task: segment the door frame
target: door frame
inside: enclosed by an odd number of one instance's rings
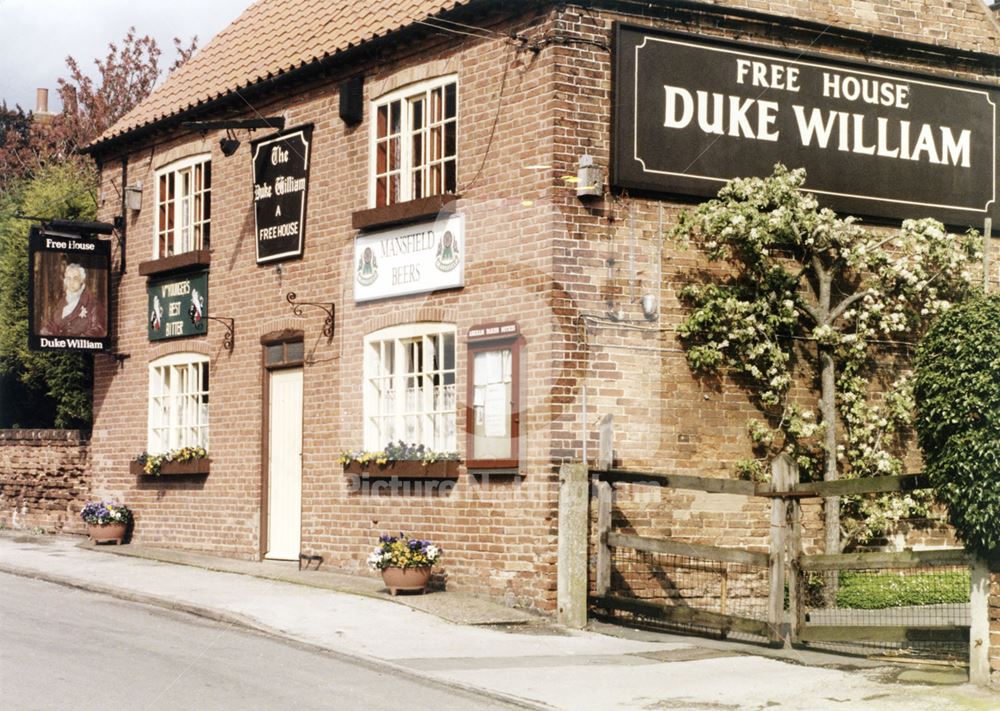
[[[300,330],[285,329],[266,334],[260,338],[262,407],[260,478],[261,485],[260,498],[260,520],[257,559],[262,562],[267,551],[268,539],[269,489],[269,453],[270,415],[270,375],[272,371],[296,368],[303,368],[303,412],[305,395],[304,378],[304,358],[287,358],[287,343],[304,343],[304,332]],[[280,361],[267,363],[268,346],[283,345],[283,357]]]

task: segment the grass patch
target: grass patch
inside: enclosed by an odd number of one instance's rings
[[[842,608],[863,609],[881,609],[893,607],[968,602],[970,595],[970,577],[969,570],[960,570],[933,572],[841,572],[837,594],[837,606]]]

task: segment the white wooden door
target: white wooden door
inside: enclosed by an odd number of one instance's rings
[[[303,383],[303,372],[301,368],[269,371],[268,494],[267,549],[265,557],[269,559],[298,560],[300,552],[301,502],[302,403]]]

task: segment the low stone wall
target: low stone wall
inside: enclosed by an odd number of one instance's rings
[[[0,526],[12,529],[29,529],[40,528],[48,532],[61,532],[83,533],[85,528],[78,514],[89,494],[90,486],[90,441],[78,430],[23,430],[0,430]]]

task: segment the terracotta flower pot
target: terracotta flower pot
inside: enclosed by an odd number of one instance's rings
[[[120,545],[122,542],[126,533],[127,525],[124,523],[110,523],[106,524],[87,524],[89,538],[95,543],[100,543],[114,541],[116,545]]]
[[[382,577],[391,594],[395,596],[399,591],[423,593],[430,580],[432,566],[424,566],[422,567],[413,567],[404,569],[395,567],[386,568],[381,570]]]

